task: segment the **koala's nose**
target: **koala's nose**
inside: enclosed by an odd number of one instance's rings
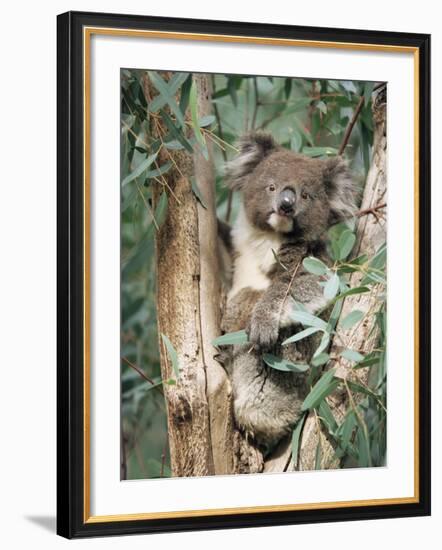
[[[278,205],[281,212],[285,214],[292,213],[295,202],[295,193],[290,189],[284,189],[280,194],[279,199],[279,203]]]

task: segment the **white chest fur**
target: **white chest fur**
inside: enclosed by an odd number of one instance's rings
[[[262,231],[252,226],[247,217],[242,206],[232,231],[233,245],[236,254],[232,287],[227,298],[231,298],[235,295],[242,289],[248,287],[255,290],[265,290],[270,284],[268,273],[276,261],[273,251],[277,253],[281,244],[281,236],[276,233]]]

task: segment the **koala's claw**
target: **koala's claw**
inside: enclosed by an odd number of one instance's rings
[[[253,314],[247,331],[250,342],[262,349],[266,349],[267,350],[273,347],[277,342],[279,334],[279,325],[276,319],[268,315],[263,318],[264,316]]]

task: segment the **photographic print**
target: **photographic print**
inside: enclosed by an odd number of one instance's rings
[[[76,12],[58,16],[57,186],[57,304],[57,533],[68,538],[417,516],[430,514],[430,36],[421,34]]]
[[[125,68],[120,71],[121,171],[121,480],[242,474],[286,473],[295,476],[297,471],[384,467],[388,464],[387,433],[387,276],[387,141],[386,136],[387,82],[251,75],[193,73]]]

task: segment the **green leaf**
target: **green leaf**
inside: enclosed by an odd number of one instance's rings
[[[327,363],[330,359],[330,357],[328,353],[321,353],[311,359],[311,364],[316,367],[321,366]]]
[[[324,352],[327,348],[329,344],[330,340],[330,335],[328,332],[324,332],[320,343],[313,356],[313,358],[316,358]]]
[[[196,82],[193,80],[190,92],[190,99],[189,97],[192,122],[192,126],[194,131],[195,137],[201,148],[202,153],[207,161],[209,157],[206,144],[205,139],[200,129],[198,117],[197,98],[197,91]]]
[[[159,198],[158,202],[155,209],[155,219],[159,227],[162,225],[166,217],[168,205],[168,198],[167,194],[164,190]]]
[[[175,72],[168,84],[165,83],[168,89],[168,94],[174,96],[177,92],[181,85],[183,84],[183,89],[186,82],[191,79],[191,75],[189,73]],[[168,102],[164,94],[160,93],[160,95],[158,96],[151,102],[148,110],[151,112],[156,112]],[[155,75],[161,78],[156,72]],[[152,70],[151,73],[155,73]],[[183,93],[181,89],[181,95]],[[185,108],[183,112],[184,115]],[[155,86],[159,92],[157,87]]]
[[[342,293],[337,296],[334,300],[334,302],[345,298],[352,295],[369,292],[371,290],[367,287],[363,286],[359,287],[356,287]]]
[[[228,83],[227,88],[230,95],[233,103],[236,108],[238,104],[237,90],[240,84],[241,84],[242,78],[235,75],[228,77]]]
[[[322,114],[326,114],[327,112],[327,106],[324,102],[324,101],[321,100],[316,103],[316,106],[318,109]]]
[[[311,98],[307,98],[303,97],[305,98],[299,98],[292,102],[292,100],[288,105],[288,106],[284,111],[284,115],[292,114],[298,112],[303,111],[309,106],[311,102]]]
[[[356,235],[349,230],[345,230],[341,235],[338,242],[339,251],[339,255],[338,260],[344,260],[349,255],[356,241]]]
[[[305,412],[298,421],[294,430],[293,429],[291,445],[292,453],[292,460],[295,467],[296,468],[298,464],[298,458],[301,433],[304,425],[307,415]]]
[[[172,378],[170,378],[165,381],[165,384],[170,385],[176,385],[176,380]]]
[[[344,451],[348,447],[353,431],[357,424],[356,416],[354,412],[350,411],[347,415],[344,421],[341,425],[339,430],[340,430],[342,434],[341,439],[340,446]]]
[[[363,360],[364,356],[358,352],[354,350],[350,349],[346,349],[340,353],[341,356],[349,361],[351,361],[358,362]]]
[[[178,361],[178,356],[176,351],[173,345],[169,339],[165,334],[161,333],[161,337],[166,348],[167,352],[167,354],[172,364],[172,367],[176,377],[178,379],[180,375],[180,373]]]
[[[315,327],[321,330],[326,330],[328,324],[323,320],[307,312],[301,311],[293,311],[290,315],[293,319],[295,321],[307,326]]]
[[[352,391],[366,395],[373,398],[377,400],[379,399],[375,392],[374,392],[367,387],[364,387],[363,385],[347,380],[347,383],[349,387]]]
[[[305,125],[301,122],[295,117],[292,118],[293,122],[296,126],[299,131],[306,140],[310,145],[313,145],[314,141],[312,136],[310,132]],[[285,116],[291,112],[291,111],[290,107],[289,109],[285,110]],[[308,103],[310,103],[310,100],[308,100]]]
[[[357,323],[363,318],[365,314],[363,311],[357,310],[353,310],[340,322],[340,326],[343,330],[347,330],[349,329]]]
[[[301,311],[307,313],[309,313],[305,305],[300,302],[298,302],[295,300],[293,300],[293,307],[294,311]]]
[[[336,295],[339,289],[340,281],[339,277],[335,272],[328,280],[324,287],[324,296],[327,301],[332,300]]]
[[[285,98],[288,99],[291,93],[292,85],[292,79],[290,78],[285,78],[284,85],[284,90]]]
[[[317,275],[324,275],[328,269],[326,265],[320,260],[314,257],[308,257],[303,260],[303,265],[306,270],[311,273]]]
[[[155,109],[158,110],[166,103],[168,104],[172,112],[175,116],[181,127],[185,127],[185,122],[183,114],[174,97],[179,86],[187,79],[188,73],[176,73],[168,85],[156,71],[148,71],[149,78],[162,97],[158,105],[155,105]],[[152,104],[148,109],[152,112]]]
[[[372,352],[374,353],[369,354],[362,360],[357,363],[353,368],[356,369],[368,367],[372,366],[379,363],[382,355],[376,352]]]
[[[364,97],[365,105],[369,105],[368,104],[371,99],[372,93],[373,93],[374,83],[372,82],[366,82],[364,86]]]
[[[356,437],[356,442],[357,444],[359,457],[358,462],[359,467],[367,467],[371,466],[370,445],[368,439],[364,430],[360,427],[357,432]]]
[[[385,277],[378,273],[373,271],[369,271],[367,274],[361,281],[362,284],[370,284],[371,282],[385,285],[386,281]]]
[[[330,334],[335,329],[336,325],[341,313],[343,302],[339,300],[340,301],[335,301],[334,305],[327,324],[327,330]]]
[[[336,389],[340,382],[334,378],[335,373],[337,369],[331,369],[325,373],[313,387],[305,399],[300,410],[305,411],[317,407],[323,399],[324,399]]]
[[[315,147],[311,146],[313,147],[305,147],[302,149],[302,153],[307,156],[314,158],[314,157],[329,156],[335,156],[338,154],[338,150],[332,147]]]
[[[271,354],[263,354],[262,358],[267,365],[277,370],[287,372],[295,372],[302,373],[306,372],[309,368],[309,364],[295,364],[285,359],[277,357]]]
[[[215,346],[227,345],[242,344],[248,343],[248,338],[247,334],[245,330],[241,330],[239,331],[225,334],[219,337],[212,341],[212,344]]]
[[[199,127],[205,127],[209,126],[215,122],[216,118],[214,115],[207,115],[202,117],[201,117],[198,122]]]
[[[137,168],[124,178],[121,184],[123,187],[136,178],[140,177],[149,167],[155,160],[158,154],[158,152],[151,155],[137,166]]]
[[[184,149],[184,146],[177,140],[172,140],[170,141],[164,143],[164,144],[167,149],[172,150],[180,150]]]
[[[168,161],[160,167],[150,171],[146,172],[145,176],[146,180],[165,174],[171,168],[172,164],[170,161]]]
[[[133,202],[138,196],[139,192],[137,187],[135,185],[133,188],[127,195],[122,202],[121,207],[121,213],[124,213],[127,209],[127,208],[131,206]]]
[[[296,152],[300,152],[302,147],[303,140],[301,135],[298,131],[294,131],[294,132],[291,136],[290,143],[290,149]]]
[[[205,204],[200,190],[197,184],[196,179],[193,175],[191,178],[191,185],[192,191],[196,198],[200,203],[203,208],[207,209],[207,208],[206,204]]]
[[[322,420],[326,425],[327,429],[330,434],[334,434],[338,427],[336,420],[326,400],[323,400],[320,404],[318,410],[319,415]]]
[[[303,339],[321,330],[319,328],[311,327],[299,332],[288,338],[282,342],[282,345],[284,345],[298,341]]]
[[[350,273],[358,271],[360,271],[360,267],[367,263],[368,261],[367,255],[363,254],[351,260],[351,262],[344,265],[339,265],[338,269],[340,273]]]
[[[179,105],[181,112],[182,112],[184,116],[188,106],[191,86],[192,84],[192,75],[189,75],[182,86],[180,92],[181,92],[180,97],[180,101]]]
[[[370,262],[370,267],[374,269],[381,270],[385,267],[386,263],[386,253],[387,255],[386,243],[382,244],[384,245],[381,245],[373,257]]]
[[[165,110],[161,109],[160,112],[162,118],[170,133],[174,138],[180,142],[189,153],[193,153],[193,148],[191,144],[184,135],[181,130],[177,128],[171,118]]]

